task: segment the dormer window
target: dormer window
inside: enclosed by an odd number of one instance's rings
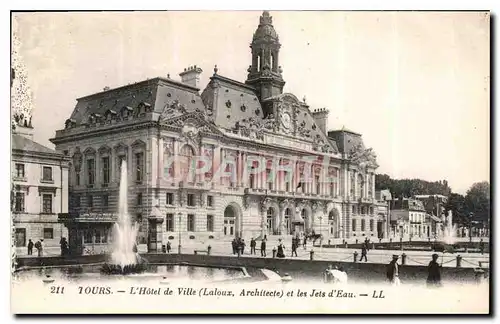
[[[105,117],[106,121],[110,121],[117,115],[116,111],[109,109],[105,112]]]
[[[128,118],[131,114],[133,112],[133,108],[128,106],[126,106],[122,108],[121,113],[122,118]]]
[[[76,125],[76,121],[73,119],[67,119],[65,122],[65,129],[68,129],[74,127]]]

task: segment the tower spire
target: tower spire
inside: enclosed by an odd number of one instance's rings
[[[250,46],[252,55],[252,62],[248,69],[248,75],[246,83],[255,87],[261,100],[265,99],[269,97],[281,94],[285,83],[281,74],[283,69],[279,65],[279,51],[281,47],[278,35],[272,23],[272,17],[268,11],[264,11],[260,17],[259,24],[253,36],[252,42]]]

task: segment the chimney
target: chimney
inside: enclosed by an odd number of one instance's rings
[[[184,69],[185,70],[178,75],[181,77],[181,82],[197,88],[199,88],[200,74],[204,71],[201,71],[203,70],[195,65]]]
[[[20,135],[27,138],[31,140],[33,140],[34,129],[33,128],[31,121],[31,117],[29,117],[29,119],[22,114],[16,114],[18,113],[14,114],[13,127],[13,133],[16,134]]]
[[[325,134],[327,133],[326,127],[327,127],[328,118],[329,112],[326,108],[322,108],[318,109],[315,109],[312,114],[313,117],[316,123]]]

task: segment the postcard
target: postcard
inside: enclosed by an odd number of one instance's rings
[[[490,314],[490,116],[490,13],[486,11],[262,11],[164,11],[12,12],[11,87],[11,220],[12,230],[11,313],[18,314]]]

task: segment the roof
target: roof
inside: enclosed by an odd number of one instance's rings
[[[436,222],[441,222],[441,219],[440,218],[436,216],[431,214],[427,214],[427,216]]]
[[[47,154],[51,154],[61,156],[63,155],[54,150],[44,146],[25,137],[17,134],[12,134],[12,150],[19,150],[27,152],[31,152]]]
[[[70,118],[77,125],[87,122],[92,114],[97,114],[103,117],[107,111],[118,113],[124,108],[136,109],[142,103],[152,106],[152,111],[158,113],[162,113],[167,105],[176,102],[183,104],[187,112],[205,108],[204,107],[197,88],[181,82],[166,78],[157,77],[149,80],[145,80],[129,85],[107,90],[77,99],[77,103]]]

